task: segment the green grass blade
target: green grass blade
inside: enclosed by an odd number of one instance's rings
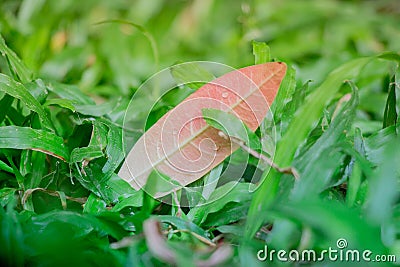
[[[214,192],[216,188],[223,169],[223,164],[220,164],[209,172],[204,178],[204,185],[202,191],[202,197],[206,200],[208,200],[213,192]]]
[[[396,83],[395,85],[396,78],[394,75],[390,80],[388,94],[384,114],[383,124],[383,128],[385,128],[392,125],[396,125],[397,121],[396,102]]]
[[[278,143],[275,158],[275,163],[279,166],[284,167],[290,165],[298,148],[319,120],[325,107],[333,98],[338,91],[345,80],[349,80],[356,77],[364,66],[373,59],[385,59],[399,62],[400,55],[393,53],[386,53],[371,57],[360,58],[350,61],[331,72],[326,79],[321,85],[308,95],[304,103],[297,112],[288,127],[286,133]],[[268,173],[264,173],[262,182],[254,196],[253,201],[250,207],[245,237],[248,239],[252,238],[264,221],[258,215],[261,211],[266,211],[272,204],[278,191],[278,185],[282,174],[272,170]]]
[[[11,96],[20,100],[31,110],[38,114],[44,127],[49,129],[53,129],[53,125],[48,115],[44,109],[41,105],[29,92],[22,84],[15,81],[8,76],[0,73],[0,91],[1,91]]]
[[[167,215],[160,215],[155,217],[158,220],[162,222],[173,226],[180,230],[187,230],[191,232],[195,233],[210,241],[211,241],[209,238],[209,234],[201,228],[195,224],[191,222],[178,217]]]
[[[290,165],[297,149],[300,145],[307,137],[309,133],[319,120],[325,107],[332,99],[340,88],[344,81],[356,77],[360,71],[372,58],[361,58],[348,62],[330,73],[326,80],[305,99],[305,102],[298,111],[288,127],[286,133],[278,143],[275,158],[275,162],[278,166],[285,167]],[[254,196],[249,212],[249,218],[246,227],[246,238],[252,238],[263,222],[259,217],[258,214],[270,206],[276,195],[281,174],[272,170],[263,174],[263,181]]]
[[[23,171],[25,171],[24,175],[25,177],[27,173],[28,174],[30,179],[26,179],[24,182],[26,188],[35,188],[40,187],[40,184],[43,179],[47,174],[48,172],[48,168],[44,168],[45,165],[46,167],[47,155],[42,153],[38,151],[35,151],[25,150],[30,153],[25,153],[30,156],[26,159],[30,161],[28,161],[20,162],[20,169],[26,169]],[[30,165],[29,162],[33,166],[28,166]]]
[[[72,110],[70,111],[75,112],[76,111],[75,106],[74,106],[72,101],[67,99],[55,98],[53,99],[47,99],[45,103],[43,104],[46,106],[58,106],[67,109]]]
[[[46,88],[60,97],[60,98],[69,100],[73,102],[73,104],[86,105],[94,105],[95,103],[92,99],[80,91],[78,87],[71,85],[63,84],[55,82],[49,82],[47,83],[46,84]]]
[[[11,96],[7,94],[0,100],[0,105],[1,109],[0,112],[0,124],[3,122],[14,100],[15,99]]]
[[[284,109],[280,108],[281,109],[283,109],[281,115],[281,135],[285,135],[287,128],[295,113],[298,109],[303,103],[305,99],[309,86],[310,81],[305,82],[302,86],[296,88],[291,97],[291,101],[285,105]],[[286,80],[287,80],[285,76],[284,82]],[[273,108],[275,102],[274,102],[272,106]],[[274,114],[277,114],[276,110]],[[285,87],[280,87],[283,88]],[[279,91],[278,94],[279,96]]]
[[[255,58],[255,64],[260,64],[265,63],[271,61],[270,50],[269,46],[264,42],[260,42],[254,41],[252,42],[253,48],[253,54]]]
[[[352,162],[350,162],[351,169],[350,172],[351,172],[348,181],[348,183],[346,195],[346,202],[349,207],[354,206],[362,181],[362,166],[353,156]],[[361,130],[358,128],[355,129],[354,140],[354,149],[360,153],[365,153]]]
[[[95,104],[85,105],[75,104],[74,106],[77,112],[78,112],[85,115],[94,116],[98,117],[103,116],[112,112],[115,108],[116,107],[118,107],[121,101],[121,99],[117,99],[114,101],[110,100],[110,101],[100,104]]]
[[[122,133],[122,129],[119,128],[113,125],[109,124],[108,127],[109,127],[109,131],[107,137],[107,144],[105,152],[108,160],[107,161],[102,169],[102,172],[108,175],[109,174],[113,173],[117,168],[124,158],[123,148]]]
[[[202,67],[196,62],[191,63],[187,63],[175,65],[171,67],[171,74],[174,78],[178,85],[185,85],[192,89],[196,90],[206,83],[211,81],[217,78],[211,73]]]
[[[127,207],[142,207],[143,203],[143,192],[141,189],[130,196],[123,199],[113,207],[112,211],[119,211]]]
[[[258,136],[247,127],[239,118],[232,114],[216,109],[211,109],[207,108],[202,110],[203,117],[208,124],[213,127],[225,133],[227,136],[236,138],[246,143],[248,146],[254,150],[260,149],[261,145]]]
[[[12,201],[5,210],[3,207],[0,210],[0,243],[2,244],[2,248],[0,252],[0,258],[3,266],[23,266],[25,261],[24,250],[24,238],[21,224],[18,218],[18,213],[14,209],[15,201]]]
[[[382,160],[381,164],[377,168],[370,181],[367,202],[367,213],[373,222],[382,223],[386,221],[391,216],[393,205],[399,197],[398,183],[399,179],[400,167],[398,163],[398,157],[400,149],[400,139],[397,135],[393,135],[391,139],[383,146]]]
[[[296,181],[295,186],[292,192],[292,196],[297,199],[301,199],[319,192],[325,187],[332,177],[334,172],[338,167],[338,163],[343,161],[344,155],[339,151],[334,148],[336,144],[345,141],[345,132],[349,132],[351,125],[355,116],[356,108],[358,104],[358,95],[357,88],[351,82],[350,84],[353,90],[352,95],[350,99],[346,99],[347,103],[343,105],[338,113],[329,126],[329,127],[306,153],[295,160],[294,164],[301,175],[300,179]]]
[[[0,161],[0,170],[7,171],[5,172],[13,173],[13,169],[4,162],[1,160]]]
[[[361,58],[349,62],[334,70],[321,85],[317,88],[306,98],[304,103],[295,116],[288,127],[287,132],[282,138],[277,148],[276,159],[280,166],[286,166],[290,164],[298,147],[305,139],[309,133],[319,120],[326,105],[330,102],[345,80],[351,79],[357,76],[359,72],[372,58]]]
[[[251,199],[252,196],[249,189],[252,184],[245,183],[241,183],[229,182],[218,188],[213,192],[208,200],[204,203],[191,209],[188,214],[188,218],[192,220],[196,224],[200,225],[206,220],[208,215],[219,211],[223,209],[227,204],[232,202],[239,203],[245,202]]]
[[[345,239],[348,243],[350,248],[362,250],[368,249],[372,250],[374,254],[385,253],[385,248],[380,238],[380,228],[371,224],[362,217],[359,210],[348,209],[345,205],[336,201],[309,200],[292,203],[281,203],[271,209],[271,213],[278,212],[279,217],[289,218],[294,221],[310,227],[316,231],[322,238],[327,237],[329,241],[333,243],[332,247],[336,246],[335,241],[341,238]]]
[[[15,194],[17,190],[16,188],[2,187],[4,188],[0,189],[0,206],[3,208],[7,205],[12,201],[15,201]]]
[[[53,156],[65,161],[69,161],[69,154],[67,149],[64,143],[62,138],[52,133],[46,131],[34,129],[26,127],[10,126],[0,127],[0,148],[21,149],[28,149],[37,150],[42,152]]]
[[[33,74],[25,65],[21,60],[6,44],[4,39],[0,33],[0,51],[7,59],[10,65],[10,71],[15,74],[18,78],[20,82],[25,83],[29,82],[32,80]]]
[[[296,71],[292,66],[288,65],[287,72],[281,84],[275,99],[271,106],[271,110],[274,116],[275,121],[279,121],[283,120],[288,108],[292,108],[294,104],[290,105],[288,104],[292,102],[296,92]],[[299,88],[299,91],[302,91],[303,88]],[[300,96],[301,94],[303,92],[300,92]]]
[[[72,150],[70,160],[71,163],[77,162],[81,162],[84,160],[90,160],[104,156],[102,150],[98,147],[91,146],[89,147],[76,148]]]
[[[385,128],[377,132],[365,139],[365,146],[366,156],[368,160],[377,166],[381,165],[383,162],[384,157],[385,159],[385,146],[393,139],[394,139],[397,134],[396,128],[395,126],[392,126]]]

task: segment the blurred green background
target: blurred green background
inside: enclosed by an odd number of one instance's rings
[[[162,261],[149,252],[142,230],[142,223],[151,216],[163,222],[163,230],[168,232],[168,245],[176,254],[181,266],[187,266],[211,253],[212,249],[204,242],[217,237],[216,243],[233,244],[234,255],[228,259],[226,266],[258,265],[255,252],[266,243],[272,248],[297,249],[311,248],[319,250],[332,246],[338,237],[347,238],[350,244],[359,249],[373,248],[376,253],[400,255],[399,154],[399,138],[398,55],[391,58],[396,64],[373,60],[354,80],[360,90],[341,83],[360,67],[350,60],[364,56],[373,56],[386,51],[400,52],[400,0],[345,1],[333,0],[97,0],[1,0],[0,5],[0,32],[6,43],[32,71],[34,79],[21,79],[21,74],[30,73],[24,67],[11,71],[19,61],[0,43],[3,55],[0,59],[0,97],[0,134],[6,136],[0,148],[0,257],[17,266],[31,265],[38,266],[70,265],[163,266]],[[156,204],[131,188],[115,174],[123,159],[121,135],[124,112],[132,95],[146,79],[160,70],[178,62],[195,61],[215,61],[237,68],[254,64],[252,40],[268,43],[273,58],[289,63],[288,76],[273,107],[278,138],[295,139],[297,132],[288,131],[293,123],[305,122],[296,144],[277,142],[278,151],[290,150],[292,154],[288,164],[297,168],[303,176],[298,180],[287,174],[270,173],[284,177],[275,186],[277,194],[270,197],[270,187],[258,194],[249,194],[245,176],[230,193],[209,205],[193,208],[184,215],[175,207],[161,204],[151,213]],[[336,72],[332,88],[318,86],[325,81],[329,72],[348,62],[355,64]],[[176,103],[165,102],[149,121],[153,123]],[[274,204],[257,213],[257,218],[249,218],[249,210],[267,202]],[[267,120],[258,131],[270,137],[272,127]],[[246,223],[258,230],[255,238],[244,230]],[[42,143],[49,152],[69,159],[64,161],[43,153]],[[42,150],[31,151],[32,140],[47,141],[34,143]],[[251,238],[253,243],[238,247],[245,238]],[[340,263],[323,263],[318,266],[345,266]],[[342,97],[351,92],[351,101],[345,102]],[[254,171],[254,160],[247,163],[250,171]],[[68,251],[72,256],[64,257],[58,251]],[[320,89],[328,98],[314,93]],[[223,185],[212,193],[224,192]],[[132,131],[135,138],[143,132]],[[32,134],[27,138],[21,131]],[[19,130],[18,138],[12,135]]]
[[[267,41],[274,57],[294,64],[298,70],[298,77],[305,81],[309,79],[317,80],[325,75],[327,71],[351,58],[379,53],[388,50],[399,50],[400,36],[399,24],[400,2],[395,0],[390,1],[284,0],[232,0],[228,1],[216,0],[138,0],[134,1],[120,0],[87,0],[83,1],[71,0],[52,1],[40,0],[3,0],[0,6],[0,29],[10,47],[16,51],[27,65],[41,76],[79,85],[82,90],[91,94],[109,97],[117,94],[128,95],[153,73],[177,62],[198,60],[219,62],[235,67],[250,65],[254,62],[251,52],[251,40]],[[135,23],[140,28],[122,22]],[[97,24],[105,21],[109,23]]]

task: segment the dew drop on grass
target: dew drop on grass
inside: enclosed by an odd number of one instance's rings
[[[229,93],[226,92],[222,93],[222,97],[225,98],[229,97],[228,96],[228,94]]]

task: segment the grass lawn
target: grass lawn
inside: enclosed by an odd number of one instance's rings
[[[400,1],[394,0],[150,0],[85,0],[1,0],[0,8],[0,266],[365,266],[395,266],[400,264],[400,144],[398,115],[400,111]],[[236,98],[217,83],[249,97],[247,106],[231,101]],[[202,94],[208,99],[194,104],[184,99]],[[269,109],[262,100],[261,88],[268,94]],[[140,183],[128,184],[132,170]],[[210,99],[223,103],[225,108],[206,103]],[[261,118],[247,117],[246,109],[250,109]]]

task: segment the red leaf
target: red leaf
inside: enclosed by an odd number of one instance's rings
[[[253,131],[257,129],[264,118],[277,93],[281,82],[286,72],[286,64],[279,62],[262,64],[248,67],[230,72],[204,85],[166,114],[139,139],[128,155],[118,175],[126,180],[137,190],[144,186],[150,173],[154,168],[163,173],[184,186],[200,178],[221,162],[228,156],[237,149],[237,145],[231,143],[218,135],[218,130],[207,125],[202,116],[202,108],[211,108],[223,110],[236,115]]]

